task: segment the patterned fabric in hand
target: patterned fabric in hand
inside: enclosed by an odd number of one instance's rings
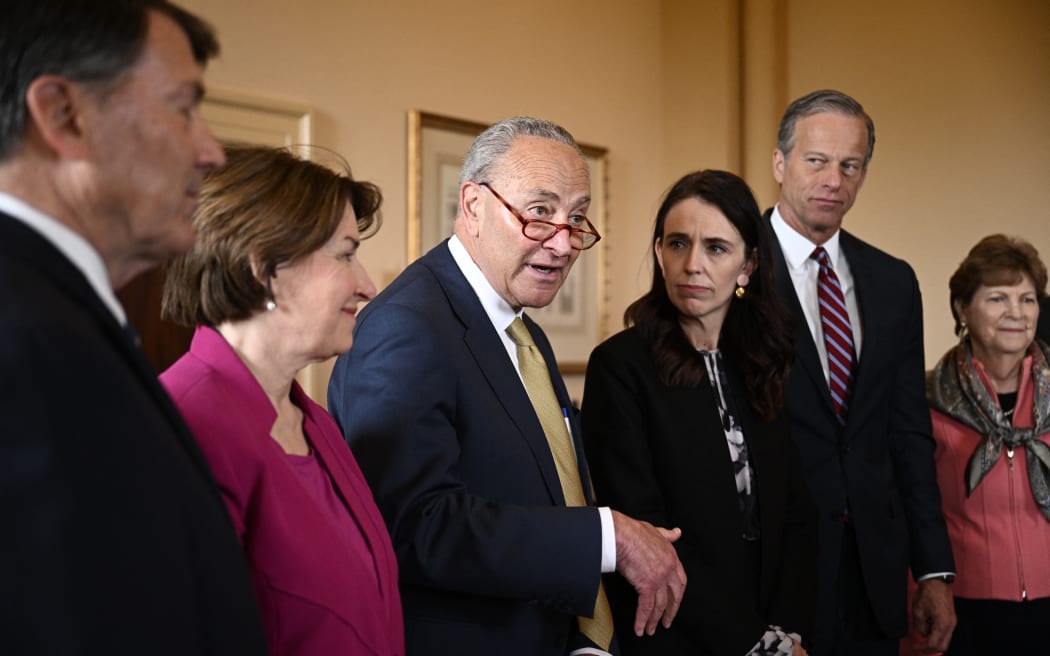
[[[971,493],[1001,457],[1004,447],[1010,450],[1024,445],[1031,490],[1035,502],[1044,516],[1050,522],[1050,447],[1036,438],[1050,431],[1050,346],[1041,345],[1038,340],[1031,345],[1028,353],[1032,358],[1032,378],[1034,386],[1034,428],[1019,428],[1012,426],[1010,414],[1001,409],[996,398],[988,392],[978,378],[968,340],[948,351],[932,372],[928,380],[928,395],[930,406],[975,430],[983,436],[967,467],[967,488]]]
[[[801,643],[801,637],[796,633],[788,633],[778,626],[772,625],[760,640],[758,644],[744,656],[790,656],[794,653],[795,645]]]
[[[851,393],[853,360],[855,354],[852,329],[843,291],[839,280],[831,266],[827,251],[822,247],[817,247],[810,257],[817,261],[819,266],[818,283],[818,296],[821,323],[828,360],[829,388],[837,418],[840,424],[845,424]]]

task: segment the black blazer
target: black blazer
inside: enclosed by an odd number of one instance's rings
[[[678,616],[669,630],[659,628],[652,638],[620,634],[624,654],[744,655],[756,644],[771,623],[808,637],[813,621],[817,553],[814,508],[802,481],[798,455],[783,416],[766,423],[752,409],[734,368],[732,355],[722,350],[734,401],[734,412],[743,429],[755,477],[761,528],[760,567],[755,572],[754,557],[744,541],[733,468],[713,389],[708,379],[688,388],[668,388],[661,381],[649,348],[636,329],[627,329],[595,348],[587,368],[582,417],[586,447],[599,502],[657,526],[682,528],[683,535],[675,545],[689,580]],[[618,625],[631,625],[638,597],[620,576],[609,575],[608,589]]]
[[[360,313],[351,352],[338,358],[329,387],[329,408],[345,433],[390,530],[399,565],[407,654],[453,653],[463,655],[563,656],[583,641],[575,616],[592,614],[600,581],[601,525],[596,507],[566,508],[556,468],[541,427],[523,385],[484,309],[443,242],[411,265]],[[572,408],[548,342],[539,327],[526,317],[525,322],[548,363],[557,398],[567,408]],[[581,477],[587,490],[589,481],[575,416],[571,413]]]
[[[860,563],[871,606],[883,632],[889,637],[903,636],[907,628],[906,585],[909,565],[916,575],[955,570],[934,469],[932,429],[925,394],[922,307],[918,283],[910,266],[841,230],[840,245],[850,265],[861,318],[862,342],[859,361],[854,370],[853,395],[844,429],[837,422],[819,356],[769,219],[771,210],[764,216],[775,243],[777,289],[793,315],[797,333],[796,356],[786,395],[793,436],[799,448],[806,482],[819,509],[820,560],[818,602],[818,632],[831,631],[835,625],[835,595],[844,524],[834,518],[849,504],[859,548]]]
[[[0,541],[0,651],[17,654],[265,654],[265,643],[244,558],[214,481],[193,438],[142,355],[82,275],[55,247],[22,223],[0,213],[0,418],[0,511],[5,536]]]

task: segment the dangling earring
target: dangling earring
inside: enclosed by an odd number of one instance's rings
[[[968,326],[965,321],[961,321],[960,324],[959,337],[961,341],[966,339],[968,335]]]
[[[737,277],[737,286],[734,293],[737,299],[743,299],[746,294],[746,286],[749,282],[749,276],[742,273]]]
[[[276,310],[277,306],[272,290],[271,283],[271,276],[268,275],[265,282],[266,292],[267,299],[265,303],[265,309],[269,312]]]

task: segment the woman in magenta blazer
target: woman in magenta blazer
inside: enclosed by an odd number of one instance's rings
[[[379,189],[280,150],[251,147],[228,148],[226,165],[206,175],[194,221],[198,237],[195,248],[169,265],[163,304],[164,315],[183,324],[198,326],[188,353],[161,375],[161,380],[193,430],[218,481],[251,568],[271,655],[404,655],[403,629],[395,560],[388,533],[361,472],[332,418],[303,392],[294,377],[305,366],[345,352],[350,347],[357,305],[375,295],[375,287],[355,255],[363,235],[378,227]]]

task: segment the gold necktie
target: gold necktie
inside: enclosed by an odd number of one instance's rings
[[[563,410],[557,400],[546,363],[521,318],[515,318],[506,331],[517,346],[519,369],[531,402],[539,419],[555,462],[566,506],[586,506],[586,502],[579,474],[571,436]],[[604,588],[600,583],[593,618],[578,617],[581,632],[602,649],[608,650],[613,634],[613,621]]]

